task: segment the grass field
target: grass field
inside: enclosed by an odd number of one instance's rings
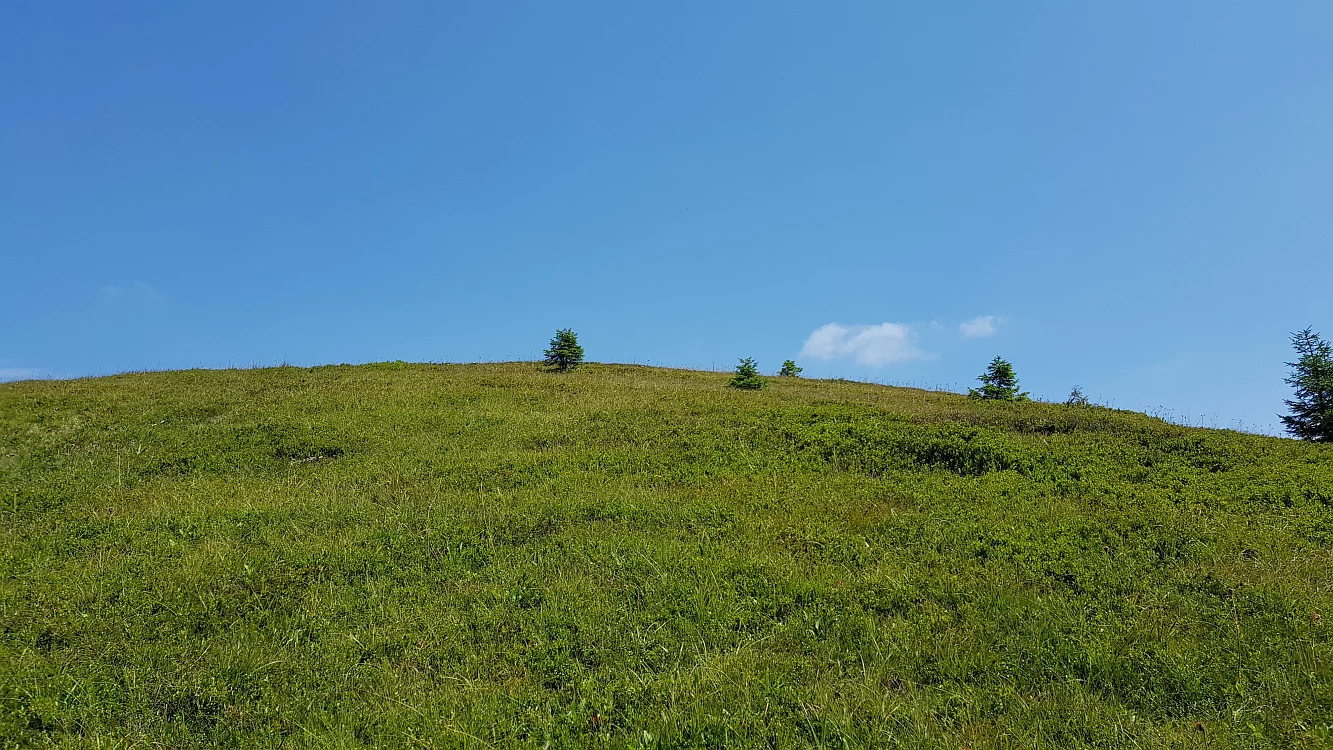
[[[756,393],[727,389],[727,374],[596,364],[562,376],[517,362],[497,365],[379,365],[138,374],[86,380],[0,384],[0,744],[12,747],[525,747],[1331,748],[1333,740],[1333,446],[1177,426],[1131,412],[1041,404],[981,404],[956,395],[844,382],[783,379]]]

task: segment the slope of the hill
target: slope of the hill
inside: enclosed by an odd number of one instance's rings
[[[575,747],[1329,747],[1333,737],[1333,450],[1280,439],[1174,426],[1138,414],[1041,404],[987,405],[953,395],[841,382],[778,379],[765,392],[730,391],[722,374],[602,365],[559,376],[530,365],[389,365],[146,374],[0,386],[0,737],[5,746]]]

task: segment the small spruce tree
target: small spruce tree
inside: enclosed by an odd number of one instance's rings
[[[1293,399],[1285,401],[1290,410],[1289,414],[1280,416],[1288,432],[1299,439],[1317,442],[1333,442],[1333,347],[1308,327],[1291,335],[1291,342],[1298,355],[1297,361],[1285,363],[1293,369],[1285,380],[1295,391]]]
[[[559,329],[550,342],[550,348],[545,351],[545,365],[557,371],[564,372],[575,368],[583,362],[584,350],[578,343],[576,334],[570,329]]]
[[[734,388],[752,390],[762,389],[766,384],[766,380],[760,375],[756,362],[751,358],[743,358],[739,363],[729,385]]]
[[[803,368],[798,367],[794,361],[789,359],[784,362],[778,375],[782,377],[798,377]]]
[[[1084,393],[1079,385],[1075,385],[1071,391],[1065,404],[1072,406],[1090,406],[1090,401]]]
[[[986,372],[977,379],[982,383],[981,389],[969,389],[969,396],[976,399],[1007,401],[1024,401],[1028,399],[1029,394],[1019,391],[1017,377],[1011,364],[997,355],[989,365]]]

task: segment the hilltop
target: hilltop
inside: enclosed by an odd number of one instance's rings
[[[529,363],[473,365],[379,365],[153,373],[0,386],[0,743],[7,746],[636,747],[1330,747],[1333,731],[1333,447],[1226,431],[1180,427],[1136,413],[1036,403],[984,404],[950,393],[782,377],[756,393],[727,389],[727,374],[605,364],[553,375]]]

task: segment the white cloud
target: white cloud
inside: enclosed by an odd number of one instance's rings
[[[852,358],[861,365],[880,366],[906,361],[924,358],[928,356],[916,346],[916,334],[910,325],[898,323],[884,323],[876,325],[859,325],[845,326],[835,323],[829,323],[815,330],[806,340],[800,356],[824,360]]]
[[[983,338],[991,336],[997,332],[997,320],[995,316],[987,315],[974,318],[959,325],[959,329],[962,335],[967,338]]]
[[[0,368],[0,382],[23,380],[36,378],[41,374],[39,370],[32,368]]]
[[[151,285],[141,281],[135,281],[130,286],[103,285],[98,292],[101,299],[110,302],[134,300],[152,302],[160,302],[166,298],[161,292]]]

